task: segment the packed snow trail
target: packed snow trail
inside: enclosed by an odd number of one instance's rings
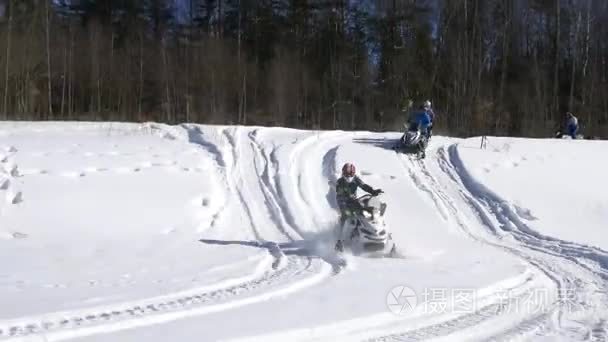
[[[105,341],[128,340],[229,340],[354,340],[359,341],[529,339],[605,339],[604,295],[605,253],[600,247],[584,246],[538,232],[525,222],[533,216],[546,223],[542,208],[527,208],[524,196],[513,207],[479,184],[491,180],[467,173],[466,167],[478,161],[461,155],[460,140],[434,137],[425,161],[414,161],[391,150],[398,133],[320,132],[273,128],[185,125],[90,123],[0,123],[0,192],[5,200],[0,203],[0,257],[18,261],[0,272],[0,340],[62,340]],[[354,161],[364,182],[385,190],[388,223],[406,259],[339,258],[333,250],[337,218],[334,187],[342,163]],[[406,312],[392,312],[388,300],[393,289],[406,286],[416,293],[418,305]],[[562,290],[575,292],[583,313],[575,318],[559,298]],[[584,323],[573,323],[580,316]]]
[[[452,145],[445,149],[439,149],[439,162],[445,172],[462,185],[462,194],[471,204],[494,234],[502,239],[505,246],[510,246],[553,278],[557,289],[556,301],[553,305],[554,331],[548,332],[555,338],[561,337],[570,340],[585,340],[604,341],[608,340],[606,325],[608,318],[608,252],[596,247],[592,247],[547,236],[532,229],[526,221],[533,220],[528,216],[522,217],[519,212],[530,212],[521,209],[506,201],[482,184],[475,180],[467,169],[461,157],[458,145]],[[518,243],[510,243],[507,237],[513,238]]]
[[[280,296],[319,281],[331,271],[331,267],[309,256],[282,252],[274,243],[253,243],[249,246],[267,252],[271,259],[265,258],[257,263],[255,270],[251,275],[244,273],[226,278],[227,274],[219,274],[221,281],[196,288],[191,285],[183,290],[176,290],[183,286],[178,280],[175,291],[171,291],[169,295],[144,297],[127,301],[119,300],[107,305],[91,306],[4,320],[0,325],[0,337],[16,337],[40,334],[49,339],[62,339],[68,337],[85,336],[90,334],[153,324],[192,315],[200,315],[268,299],[275,295]],[[198,233],[214,228],[226,208],[233,204],[221,192],[215,191],[216,198],[203,196],[194,198],[193,203],[207,207],[215,207],[217,211],[195,216],[204,219],[192,225],[192,231]],[[145,162],[135,167],[88,167],[83,171],[64,172],[59,176],[68,177],[73,174],[81,178],[91,178],[89,174],[94,172],[141,173],[143,168],[166,165],[170,167],[178,162],[163,163]],[[169,140],[180,139],[180,134],[187,137],[192,143],[196,138],[197,130],[190,130],[186,126],[184,132],[176,128],[161,128],[155,125],[148,128]],[[231,160],[233,166],[221,161],[224,156],[211,153],[215,164],[216,168],[236,166],[236,160]],[[119,287],[123,284],[113,284],[113,280],[88,280],[91,287],[101,282],[101,287]],[[56,172],[46,169],[42,173],[35,169],[27,174],[51,176]],[[259,240],[261,237],[252,220],[247,220],[251,225],[253,237]],[[174,234],[182,229],[174,228],[160,230],[164,234]],[[192,280],[192,285],[199,281],[204,283],[208,281],[202,274]],[[34,157],[51,156],[53,152],[33,152]],[[132,154],[120,151],[111,151],[106,155],[117,156]],[[229,191],[233,185],[228,178],[224,178]],[[82,156],[87,157],[102,153],[86,152]],[[124,134],[135,135],[139,134],[128,129]],[[61,150],[61,153],[78,154],[78,152]],[[207,244],[214,244],[213,240],[200,240]],[[197,242],[191,234],[189,244]],[[206,190],[211,190],[216,186],[210,183]],[[162,259],[154,267],[162,268]],[[172,279],[168,278],[166,283],[177,283]],[[126,274],[127,281],[134,277],[130,274]],[[190,171],[189,167],[182,167],[181,171]],[[247,297],[241,300],[236,300],[231,297]],[[210,176],[222,178],[222,173]],[[264,288],[263,294],[259,294],[259,288]],[[231,265],[224,265],[223,269],[229,269]],[[211,148],[210,143],[202,147]],[[71,284],[62,287],[70,288]],[[291,285],[285,286],[286,281]]]

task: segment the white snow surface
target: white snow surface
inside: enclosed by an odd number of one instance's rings
[[[317,131],[254,127],[107,123],[62,123],[2,122],[0,130],[0,341],[420,341],[484,341],[489,340],[606,341],[608,337],[608,247],[607,142],[546,139],[540,140],[490,137],[487,149],[480,149],[479,138],[461,139],[434,136],[424,161],[393,152],[392,147],[400,133]],[[342,163],[354,162],[362,179],[373,187],[384,189],[383,200],[388,204],[387,221],[403,258],[369,258],[347,254],[339,257],[334,250],[338,217],[334,188]]]

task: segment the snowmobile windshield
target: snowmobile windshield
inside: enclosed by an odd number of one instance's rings
[[[419,138],[419,132],[417,131],[408,131],[405,135],[404,139],[404,143],[410,145],[416,144]]]
[[[380,210],[382,205],[382,203],[378,197],[373,197],[369,199],[367,203],[367,206],[372,208],[375,210]]]
[[[368,214],[370,218],[376,218],[382,215],[382,209],[383,205],[379,198],[377,197],[372,197],[364,202],[363,205],[364,211]]]

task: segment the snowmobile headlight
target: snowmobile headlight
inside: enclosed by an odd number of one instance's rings
[[[367,218],[369,218],[373,217],[372,214],[368,213],[370,212],[364,211],[363,212],[363,216]]]

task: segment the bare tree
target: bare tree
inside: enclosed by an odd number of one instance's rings
[[[13,12],[12,1],[8,0],[8,26],[7,35],[6,54],[5,71],[4,98],[3,107],[4,119],[8,119],[8,109],[9,85],[9,74],[10,68],[11,50],[12,26],[13,16]]]
[[[554,66],[553,89],[553,114],[557,113],[559,110],[559,72],[560,60],[561,38],[561,7],[560,0],[555,0],[555,18],[556,22],[555,33],[555,53]]]
[[[50,25],[51,25],[50,21],[51,12],[50,14],[49,3],[52,0],[44,0],[45,4],[45,10],[46,32],[46,43],[47,65],[47,77],[48,81],[47,85],[48,89],[48,114],[52,119],[53,115],[52,99],[53,101],[52,92],[52,84],[51,61],[51,52],[50,45],[51,47],[50,38],[50,29],[51,31]]]

